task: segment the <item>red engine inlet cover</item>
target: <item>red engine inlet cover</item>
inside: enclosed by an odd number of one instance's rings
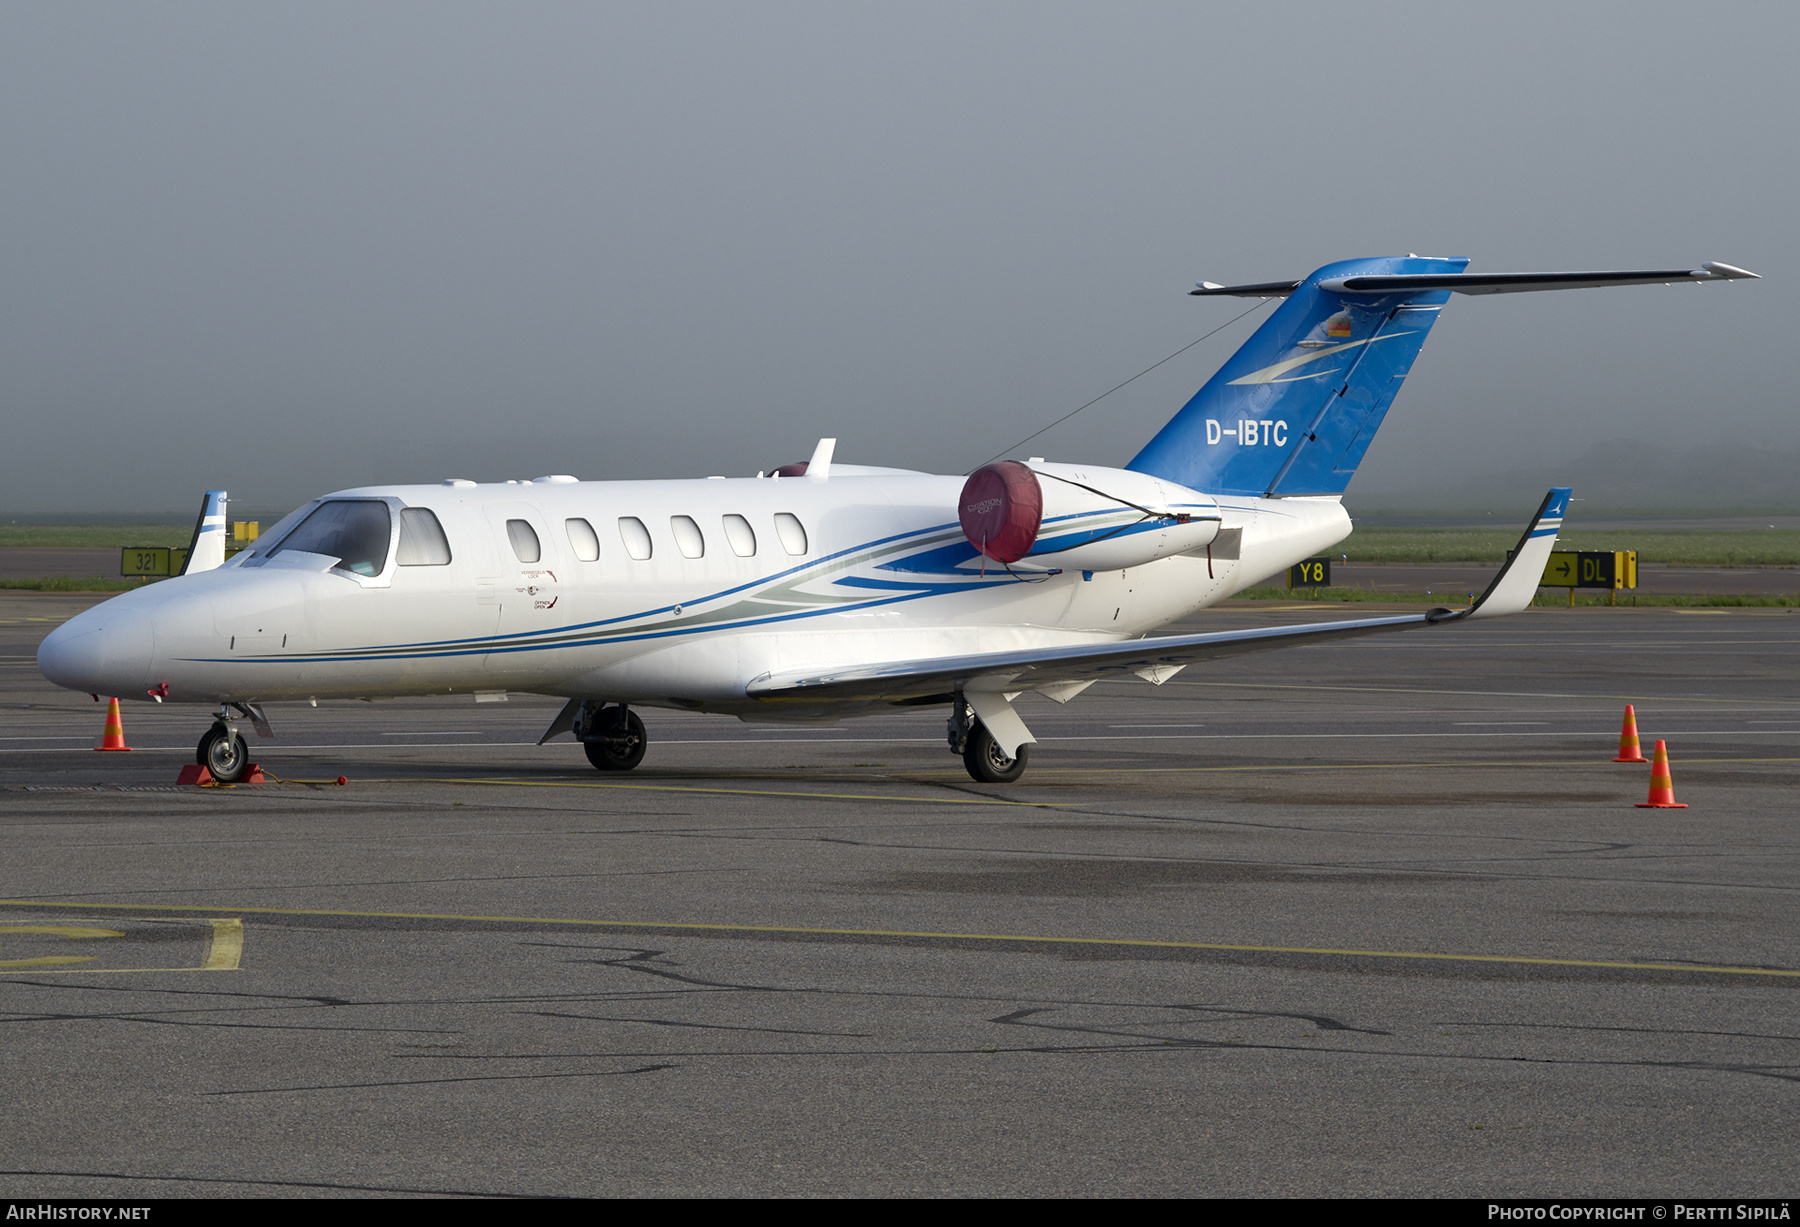
[[[1042,491],[1034,471],[1017,461],[1000,461],[975,470],[966,480],[959,502],[960,525],[971,544],[988,557],[1000,563],[1012,563],[1026,556],[1034,543],[1040,527],[1043,507]]]

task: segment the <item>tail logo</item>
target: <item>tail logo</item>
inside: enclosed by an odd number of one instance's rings
[[[1288,377],[1287,372],[1329,356],[1359,347],[1413,334],[1410,330],[1406,332],[1395,332],[1316,350],[1263,368],[1250,374],[1231,381],[1228,386],[1254,385],[1290,382],[1319,377],[1334,373],[1339,367]]]

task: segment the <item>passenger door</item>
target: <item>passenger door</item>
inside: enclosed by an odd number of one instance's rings
[[[531,672],[544,658],[536,635],[565,624],[568,611],[561,608],[563,578],[567,564],[549,518],[538,508],[522,503],[490,504],[485,508],[498,565],[493,595],[499,606],[497,638],[485,661],[488,673],[514,675]]]

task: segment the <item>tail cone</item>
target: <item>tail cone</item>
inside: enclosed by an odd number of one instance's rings
[[[1686,808],[1685,803],[1678,803],[1674,800],[1670,770],[1665,741],[1660,739],[1655,742],[1653,768],[1647,802],[1638,804],[1636,808]]]
[[[1640,763],[1648,761],[1641,753],[1641,747],[1633,705],[1627,704],[1624,715],[1618,755],[1612,762],[1621,762]]]
[[[124,744],[121,713],[118,699],[114,697],[109,700],[109,705],[104,729],[102,746],[96,747],[96,751],[130,751],[131,747]]]

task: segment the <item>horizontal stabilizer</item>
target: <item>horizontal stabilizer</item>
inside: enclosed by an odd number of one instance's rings
[[[1632,285],[1748,279],[1759,279],[1759,275],[1728,265],[1709,262],[1696,269],[1488,274],[1444,274],[1352,276],[1321,282],[1321,288],[1338,293],[1361,294],[1385,294],[1431,290],[1446,290],[1467,295],[1475,295]]]
[[[1286,297],[1303,283],[1299,280],[1284,281],[1228,286],[1207,282],[1199,283],[1199,288],[1189,292],[1195,296],[1231,296],[1265,298]]]
[[[1633,285],[1760,279],[1758,274],[1714,261],[1693,269],[1477,274],[1462,273],[1442,274],[1358,275],[1328,279],[1318,283],[1321,290],[1339,294],[1390,294],[1445,290],[1466,295],[1476,295]],[[1302,284],[1301,280],[1228,286],[1205,282],[1189,293],[1195,296],[1286,297]]]

